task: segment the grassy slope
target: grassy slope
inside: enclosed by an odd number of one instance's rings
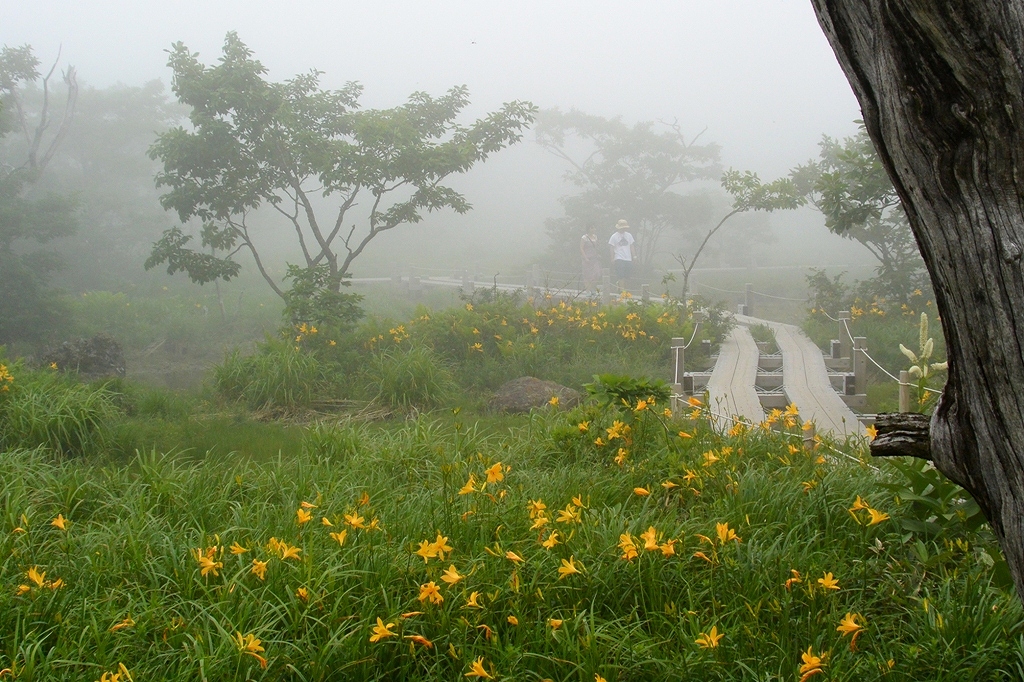
[[[592,443],[618,416],[587,407],[585,413],[538,413],[529,418],[471,425],[449,415],[381,426],[321,427],[306,432],[301,446],[283,436],[281,457],[247,453],[243,440],[264,427],[237,425],[240,447],[205,457],[143,454],[125,464],[78,461],[56,464],[42,452],[13,451],[0,455],[0,491],[5,527],[0,540],[0,668],[15,665],[19,679],[95,679],[122,663],[142,679],[460,679],[480,656],[487,671],[508,679],[797,679],[801,651],[830,652],[821,679],[1007,679],[1021,676],[1021,607],[1013,594],[994,588],[982,552],[972,544],[941,543],[924,552],[900,528],[900,507],[877,487],[878,472],[825,448],[811,455],[788,448],[799,437],[765,432],[719,437],[704,420],[667,424],[650,412],[640,414],[624,467],[611,463],[622,441],[599,448]],[[653,525],[661,542],[676,538],[674,557],[642,550],[634,561],[621,559],[620,534],[638,536]],[[562,542],[547,551],[527,512],[528,500],[543,500]],[[861,525],[847,510],[858,495],[894,518],[873,526]],[[853,652],[836,627],[847,612],[860,613],[868,627]],[[454,549],[443,562],[417,557],[416,546],[442,533]],[[381,531],[350,529],[343,547],[331,536],[351,513],[380,521]],[[479,484],[497,461],[509,470],[482,493],[457,494],[472,473]],[[261,638],[268,667],[238,651],[236,632]],[[201,576],[194,549],[218,546],[219,575]],[[67,584],[58,590],[34,586],[25,574],[33,565]],[[586,505],[580,523],[558,523],[556,516],[578,495]],[[285,560],[265,547],[272,536],[302,549],[298,560]],[[433,580],[441,587],[442,605],[420,603],[419,586]],[[369,639],[378,616],[399,634],[374,644]],[[725,634],[717,648],[703,649],[694,641],[713,627]],[[558,579],[560,561],[573,557],[584,573]],[[467,577],[451,587],[439,579],[450,564]],[[310,523],[296,524],[301,501],[316,503]],[[718,523],[728,523],[742,541],[718,541]],[[251,573],[252,558],[269,561],[265,582]],[[235,425],[218,421],[217,440],[230,441]],[[833,572],[841,590],[826,590],[815,581]],[[49,523],[59,512],[71,520],[64,532]],[[415,633],[432,641],[432,649],[402,638]],[[465,607],[470,593],[478,592],[481,609]],[[235,541],[250,551],[235,557],[227,548]],[[526,559],[519,566],[505,556],[510,550]],[[784,586],[796,569],[803,582]],[[134,625],[111,630],[129,615]],[[675,436],[684,427],[694,438]]]

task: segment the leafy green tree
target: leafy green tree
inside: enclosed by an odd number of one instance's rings
[[[739,214],[754,211],[772,212],[776,210],[795,209],[807,202],[801,194],[792,180],[788,178],[781,178],[769,183],[762,182],[756,174],[749,171],[743,172],[730,170],[722,175],[722,186],[733,199],[732,208],[707,233],[691,255],[677,253],[674,257],[683,268],[683,278],[682,295],[684,299],[689,295],[689,278],[698,260],[712,238],[730,219]]]
[[[580,189],[581,193],[561,198],[564,216],[547,221],[546,228],[552,242],[552,251],[557,254],[576,254],[580,237],[588,224],[612,226],[620,217],[628,220],[637,240],[638,258],[641,267],[650,267],[662,237],[668,228],[693,229],[707,217],[707,195],[703,192],[681,193],[679,188],[695,181],[717,179],[721,173],[718,144],[697,144],[700,136],[687,140],[678,124],[658,124],[648,121],[629,126],[619,118],[611,119],[586,114],[574,109],[567,112],[551,109],[540,114],[536,128],[537,143],[569,165],[565,178]]]
[[[241,249],[249,252],[266,283],[287,302],[288,294],[270,273],[250,223],[255,210],[268,207],[277,213],[282,229],[293,233],[303,260],[299,267],[315,274],[291,278],[304,284],[304,296],[317,296],[309,284],[338,293],[355,260],[376,236],[402,225],[421,221],[424,212],[450,208],[462,214],[472,208],[464,196],[442,183],[448,176],[465,172],[491,154],[517,141],[536,113],[531,103],[515,101],[465,127],[455,121],[469,102],[466,87],[455,87],[439,98],[415,92],[406,104],[391,109],[359,110],[360,85],[351,83],[338,90],[322,90],[316,70],[279,84],[266,80],[266,70],[234,32],[227,34],[220,63],[207,67],[183,43],[174,44],[168,62],[173,71],[173,92],[189,110],[190,128],[176,127],[160,135],[150,154],[163,163],[156,184],[167,189],[160,202],[177,213],[183,224],[193,219],[201,223],[198,247],[182,227],[169,228],[155,245],[145,267],[166,265],[169,273],[184,271],[197,284],[235,277],[241,266],[234,258]],[[361,214],[356,209],[358,200],[366,204]]]
[[[875,278],[864,285],[861,294],[880,296],[898,304],[906,303],[916,290],[928,290],[929,279],[900,199],[879,158],[862,123],[859,132],[854,136],[839,140],[824,136],[820,144],[821,150],[819,158],[793,170],[790,175],[798,187],[825,216],[826,226],[831,232],[862,244],[878,261]]]
[[[0,158],[0,344],[19,342],[39,342],[52,330],[60,317],[60,307],[48,288],[50,276],[62,263],[52,251],[32,250],[31,243],[44,244],[72,233],[76,227],[74,199],[65,195],[38,191],[35,184],[63,139],[74,113],[77,90],[75,71],[70,67],[63,74],[66,87],[66,101],[63,115],[54,129],[50,108],[50,80],[56,69],[56,62],[44,78],[38,70],[39,62],[29,46],[13,48],[4,46],[0,51],[0,135],[20,136],[23,140],[18,152],[8,154],[8,145],[2,146],[5,152]],[[41,107],[34,111],[25,105],[23,95],[24,87],[41,81],[43,93]]]

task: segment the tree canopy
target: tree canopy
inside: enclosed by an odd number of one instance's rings
[[[840,140],[823,135],[819,159],[794,169],[791,175],[797,186],[824,215],[827,228],[833,233],[858,242],[867,248],[879,262],[875,279],[867,283],[867,294],[886,298],[896,303],[906,303],[915,291],[929,288],[928,277],[901,201],[879,158],[862,123],[857,135]]]
[[[39,62],[29,45],[15,48],[0,48],[0,136],[23,137],[13,153],[7,145],[0,146],[0,345],[19,341],[38,342],[44,338],[59,318],[59,305],[48,292],[49,276],[60,264],[60,259],[51,251],[32,248],[32,244],[44,244],[72,233],[76,229],[75,200],[67,195],[37,190],[36,183],[63,139],[74,112],[77,90],[74,68],[70,67],[63,73],[66,92],[64,112],[54,130],[52,123],[50,80],[56,69],[56,62],[45,77],[38,70]],[[24,87],[41,83],[43,95],[39,107],[33,110],[24,103]]]
[[[150,154],[163,163],[156,184],[166,190],[160,202],[183,222],[200,222],[199,248],[193,248],[193,236],[180,226],[168,229],[154,247],[146,268],[164,264],[170,274],[183,270],[197,284],[234,277],[240,270],[235,256],[242,248],[250,252],[260,273],[275,292],[287,299],[281,283],[271,275],[249,223],[256,209],[269,208],[276,212],[282,229],[292,233],[303,258],[300,268],[318,273],[306,278],[337,292],[355,260],[375,237],[400,225],[422,221],[424,213],[448,208],[463,214],[472,207],[464,196],[443,183],[448,176],[465,172],[491,154],[516,142],[535,116],[534,105],[516,100],[466,126],[457,120],[470,101],[466,87],[454,87],[438,98],[422,92],[413,93],[406,104],[389,109],[359,109],[361,86],[353,82],[337,90],[321,90],[317,70],[279,83],[267,80],[267,71],[235,33],[227,34],[219,64],[206,66],[182,43],[175,44],[170,53],[174,94],[189,110],[190,127],[176,127],[160,135]]]
[[[637,238],[638,258],[642,266],[648,267],[667,228],[691,228],[711,217],[705,193],[682,193],[679,188],[693,181],[717,180],[721,174],[718,145],[712,143],[698,144],[700,134],[688,140],[677,123],[662,124],[649,120],[629,126],[619,118],[608,119],[572,109],[566,112],[554,109],[542,112],[536,127],[537,142],[569,165],[565,178],[580,189],[579,193],[561,198],[564,216],[546,222],[555,252],[575,253],[579,239],[588,224],[612,226],[619,218],[626,218]]]

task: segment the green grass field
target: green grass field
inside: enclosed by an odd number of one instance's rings
[[[527,417],[471,420],[448,411],[381,425],[327,423],[305,427],[299,442],[282,436],[280,454],[246,451],[253,426],[240,419],[210,425],[218,446],[207,453],[149,451],[126,459],[97,456],[59,461],[47,450],[7,449],[0,457],[0,490],[5,526],[0,541],[0,664],[17,680],[128,679],[140,680],[207,679],[373,680],[412,679],[631,680],[656,679],[986,680],[1019,679],[1024,669],[1021,604],[993,566],[999,558],[989,535],[947,523],[938,537],[908,532],[914,508],[878,484],[900,480],[893,469],[872,469],[862,444],[821,442],[813,451],[803,450],[800,427],[737,429],[722,436],[702,412],[672,421],[655,405],[639,411],[588,406],[568,412],[545,408]]]

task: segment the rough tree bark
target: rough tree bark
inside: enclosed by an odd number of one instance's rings
[[[973,494],[994,529],[1010,567],[1020,597],[1024,598],[1024,275],[1021,257],[1024,250],[1024,108],[1024,3],[1016,0],[811,0],[817,16],[860,103],[867,129],[903,202],[931,278],[947,344],[950,377],[930,422],[930,456],[937,468]]]

